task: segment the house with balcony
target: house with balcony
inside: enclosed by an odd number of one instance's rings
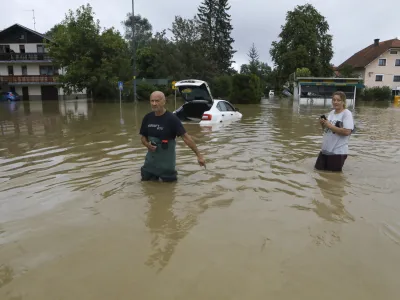
[[[0,90],[15,92],[20,95],[23,100],[58,100],[60,97],[64,99],[69,98],[86,97],[86,93],[82,93],[66,96],[60,84],[56,77],[62,71],[53,66],[51,58],[46,50],[45,43],[49,38],[37,32],[19,24],[14,24],[0,32]]]
[[[394,94],[396,90],[400,90],[400,41],[397,38],[380,42],[380,39],[375,39],[373,43],[367,47],[356,53],[337,67],[339,71],[347,66],[351,66],[354,74],[364,79],[364,85],[369,88],[374,87],[378,87],[389,86],[392,90]]]

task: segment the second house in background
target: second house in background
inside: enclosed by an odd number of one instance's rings
[[[400,41],[397,38],[381,42],[375,38],[374,43],[356,53],[340,65],[338,69],[345,67],[346,65],[351,66],[356,74],[364,79],[365,86],[369,88],[388,86],[392,89],[393,94],[395,90],[400,90]]]

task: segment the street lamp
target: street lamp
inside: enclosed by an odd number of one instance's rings
[[[137,102],[136,93],[136,58],[135,39],[135,33],[134,8],[134,0],[132,0],[132,40],[133,58],[133,86],[134,102]]]

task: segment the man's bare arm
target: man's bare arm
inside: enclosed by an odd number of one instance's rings
[[[149,142],[147,138],[148,137],[142,136],[141,137],[141,141],[144,146],[148,148],[149,144]]]
[[[185,133],[182,137],[183,140],[187,146],[191,148],[194,153],[199,157],[201,155],[195,143],[189,134]]]
[[[186,132],[182,137],[182,138],[186,145],[192,149],[192,151],[196,154],[199,165],[202,166],[206,167],[206,164],[204,158],[200,153],[195,143],[191,137]]]

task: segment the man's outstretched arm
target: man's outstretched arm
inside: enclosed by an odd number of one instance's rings
[[[189,134],[185,133],[186,134],[182,135],[182,138],[186,145],[192,149],[192,150],[196,155],[200,166],[205,166],[205,161],[203,157],[199,151],[195,143]]]

